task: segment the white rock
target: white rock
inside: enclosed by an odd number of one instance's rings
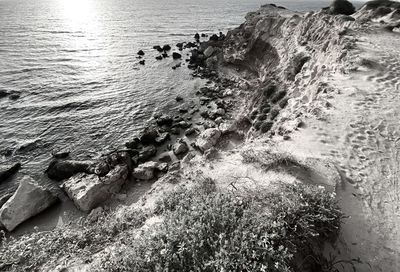
[[[185,153],[189,151],[189,148],[187,144],[181,139],[179,139],[173,146],[173,153],[176,155],[180,155]]]
[[[139,165],[134,169],[132,174],[136,179],[145,180],[149,180],[153,178],[154,178],[154,172],[158,165],[158,163],[156,162],[150,161]]]
[[[218,141],[218,140],[221,136],[221,131],[218,129],[214,128],[210,128],[208,129],[207,129],[201,133],[196,142],[196,146],[197,146],[201,149],[199,150],[205,151],[209,149],[215,145]]]
[[[0,210],[0,222],[8,231],[12,231],[20,224],[33,216],[38,214],[50,206],[57,201],[57,197],[53,195],[50,191],[37,184],[32,178],[26,176],[21,180],[18,188],[12,197],[4,204]]]
[[[99,205],[106,200],[111,197],[112,194],[118,192],[123,184],[126,180],[128,175],[128,170],[126,165],[118,165],[104,177],[100,178],[96,175],[92,175],[81,173],[69,179],[63,184],[63,188],[67,194],[73,201],[78,208],[84,212],[88,212]]]
[[[237,124],[234,122],[226,122],[219,125],[219,129],[223,135],[224,134],[225,134],[233,132],[237,130],[238,128],[237,129]]]

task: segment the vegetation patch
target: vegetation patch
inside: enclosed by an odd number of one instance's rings
[[[339,230],[341,215],[333,195],[327,193],[319,188],[304,186],[283,186],[278,193],[255,191],[218,192],[213,186],[207,185],[188,189],[182,188],[165,197],[158,205],[158,213],[164,216],[164,220],[157,228],[136,241],[129,242],[130,248],[124,246],[123,253],[118,259],[115,254],[106,256],[98,269],[106,271],[269,271],[273,272],[294,271],[332,271],[326,260],[320,255],[321,249],[318,245],[335,238]]]

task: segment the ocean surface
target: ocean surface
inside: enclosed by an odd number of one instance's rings
[[[138,132],[156,110],[168,111],[175,107],[174,99],[176,95],[190,95],[204,83],[199,79],[192,79],[189,70],[184,66],[175,70],[170,68],[178,62],[170,58],[162,61],[155,60],[157,53],[151,49],[153,45],[173,44],[184,41],[190,41],[196,32],[208,34],[231,29],[242,23],[247,12],[257,10],[266,1],[252,0],[68,0],[0,0],[0,89],[21,96],[16,100],[5,98],[0,99],[0,164],[23,162],[21,173],[40,179],[45,179],[43,172],[46,168],[54,150],[71,150],[73,158],[94,157],[125,142]],[[330,1],[275,1],[275,3],[297,10],[314,10],[328,5]],[[145,52],[146,66],[138,65],[137,53],[142,48]],[[16,186],[15,181],[0,185],[0,195]]]

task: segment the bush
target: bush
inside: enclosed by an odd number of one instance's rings
[[[341,14],[346,15],[351,15],[355,12],[355,8],[352,3],[346,0],[336,0],[331,4],[330,9],[330,14],[337,15]]]
[[[341,215],[333,196],[319,189],[305,186],[282,186],[282,193],[253,192],[225,193],[198,188],[190,189],[181,189],[166,197],[159,205],[158,211],[166,217],[155,233],[143,235],[141,240],[131,242],[132,249],[128,250],[124,249],[124,256],[109,263],[109,267],[104,265],[101,269],[107,271],[267,271],[271,272],[306,271],[306,266],[315,268],[315,271],[324,271],[322,263],[316,263],[321,257],[309,258],[318,254],[314,245],[336,236],[340,223]],[[306,261],[302,267],[299,266],[297,260]]]

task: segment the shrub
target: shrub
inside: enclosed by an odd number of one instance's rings
[[[113,259],[109,266],[102,262],[102,269],[108,271],[268,271],[272,272],[297,271],[306,271],[304,266],[298,266],[298,260],[305,261],[308,267],[316,267],[317,271],[324,271],[323,264],[314,262],[321,261],[319,251],[314,245],[336,236],[339,228],[341,215],[333,196],[320,189],[306,186],[282,186],[281,193],[271,193],[259,191],[237,192],[221,192],[202,189],[198,187],[191,189],[181,189],[167,196],[159,204],[158,211],[164,214],[165,219],[155,233],[142,235],[140,240],[130,242],[131,249],[124,249],[121,259]],[[314,259],[309,256],[319,256]]]
[[[330,7],[330,14],[337,15],[341,14],[346,15],[350,15],[354,13],[355,12],[355,8],[352,3],[346,0],[334,0]]]

